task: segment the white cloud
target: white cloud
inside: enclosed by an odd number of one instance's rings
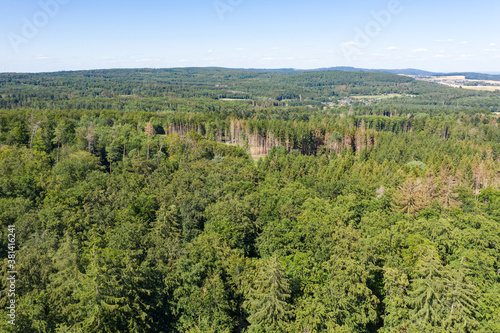
[[[436,40],[436,42],[453,42],[456,40],[452,39],[447,39],[443,40]]]
[[[399,48],[395,46],[389,46],[391,47],[387,47],[386,50],[396,50]]]
[[[214,51],[212,50],[207,50],[207,53],[212,53]]]
[[[443,54],[438,54],[434,55],[434,58],[443,58],[446,56]]]
[[[45,60],[50,59],[52,58],[42,55],[37,55],[36,58],[38,60]]]
[[[491,43],[488,45],[492,47],[496,46],[496,43]]]
[[[244,48],[235,48],[235,51],[243,51],[246,49]]]
[[[345,45],[356,46],[357,45],[356,42],[352,41],[350,41],[343,44]]]
[[[470,54],[463,54],[461,55],[457,58],[455,59],[458,60],[466,60],[471,58],[472,57],[474,56]]]
[[[457,42],[458,45],[465,45],[469,43],[468,41],[460,41],[462,42]]]
[[[416,53],[423,52],[427,52],[427,49],[425,48],[417,48],[419,49],[415,49],[411,52]]]

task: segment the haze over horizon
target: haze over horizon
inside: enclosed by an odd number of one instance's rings
[[[394,69],[413,68],[435,72],[500,72],[500,38],[495,32],[500,30],[500,2],[491,0],[481,0],[474,3],[463,1],[443,1],[436,3],[429,0],[385,0],[345,2],[282,0],[272,2],[235,0],[197,0],[189,3],[153,0],[138,2],[129,0],[100,2],[93,0],[82,2],[67,0],[28,0],[21,2],[10,0],[0,0],[3,10],[0,14],[0,72],[46,72],[50,71],[119,68],[223,67],[232,68],[285,68],[312,69],[341,66],[375,69]]]

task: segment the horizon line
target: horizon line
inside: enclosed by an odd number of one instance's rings
[[[298,72],[323,71],[347,71],[342,68],[351,69],[350,71],[356,72],[367,71],[365,72],[388,71],[407,71],[409,70],[425,72],[432,74],[444,74],[467,73],[474,73],[488,75],[500,75],[500,71],[453,71],[439,72],[416,68],[411,67],[405,68],[367,68],[348,66],[343,66],[321,67],[308,69],[288,67],[263,68],[253,67],[234,67],[212,66],[178,66],[174,67],[118,67],[100,68],[78,69],[74,69],[50,71],[39,71],[30,72],[18,71],[0,72],[0,74],[51,74],[69,72],[101,71],[110,70],[157,70],[180,69],[220,69],[242,71],[294,71]]]

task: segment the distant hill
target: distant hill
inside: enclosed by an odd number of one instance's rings
[[[436,73],[426,71],[417,69],[410,69],[412,68],[406,69],[369,69],[350,67],[346,67],[340,66],[338,67],[334,67],[317,69],[313,71],[346,71],[369,72],[374,72],[392,74],[416,75],[425,75],[423,76],[435,75]]]
[[[465,76],[466,79],[475,80],[485,80],[500,81],[500,72],[481,73],[469,72],[459,72],[445,73],[433,72],[417,69],[410,68],[404,69],[374,69],[360,68],[345,66],[337,66],[333,67],[312,69],[305,70],[307,69],[281,68],[276,69],[254,68],[237,68],[215,67],[191,67],[186,69],[197,70],[203,69],[226,70],[246,71],[255,72],[280,73],[302,73],[307,72],[330,71],[362,72],[369,72],[391,74],[426,76]],[[83,71],[81,71],[63,71],[58,73],[69,73],[82,72]],[[166,68],[164,70],[173,70],[176,68]],[[83,72],[93,72],[91,71],[84,71]]]
[[[466,79],[475,80],[485,80],[500,81],[500,75],[490,73],[490,74],[483,73],[467,72],[440,73],[427,71],[416,69],[368,69],[349,67],[333,67],[329,68],[323,68],[317,70],[324,71],[332,70],[345,71],[372,72],[375,72],[393,74],[416,75],[423,76],[465,76]]]
[[[336,71],[359,72],[371,72],[391,74],[413,75],[422,76],[452,76],[457,75],[464,76],[468,79],[473,80],[485,80],[500,81],[500,74],[486,73],[462,72],[445,73],[433,72],[411,68],[405,69],[371,69],[342,66],[338,66],[336,67],[322,68],[307,70],[286,68],[280,69],[245,69],[252,71],[262,71],[280,73],[293,73],[323,71]]]
[[[500,75],[486,74],[482,73],[464,72],[460,72],[456,73],[436,74],[433,75],[438,76],[450,76],[454,75],[459,76],[465,76],[466,79],[475,80],[485,80],[500,81]]]
[[[329,71],[335,71],[358,72],[372,72],[390,74],[418,75],[427,76],[432,75],[436,75],[439,73],[430,72],[422,70],[416,69],[371,69],[359,68],[344,66],[339,66],[335,67],[310,69],[309,70],[288,68],[272,69],[245,68],[218,68],[221,69],[228,69],[241,70],[262,72],[287,73],[301,73],[306,72]]]

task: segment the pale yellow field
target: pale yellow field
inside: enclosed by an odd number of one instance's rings
[[[500,85],[500,81],[486,80],[469,80],[468,78],[467,82],[475,82],[486,83],[496,85]]]
[[[500,91],[500,81],[484,80],[474,80],[466,79],[465,76],[442,76],[438,77],[434,76],[430,78],[434,82],[456,88],[462,87],[464,89],[480,91],[489,91],[493,92],[496,91]],[[463,81],[467,83],[492,84],[492,86],[475,86],[457,85],[455,81]]]
[[[475,90],[484,91],[500,91],[500,86],[462,86],[463,89]]]
[[[433,79],[446,80],[462,80],[466,82],[472,82],[485,83],[495,85],[499,85],[500,87],[500,81],[486,80],[478,80],[466,79],[465,76],[442,76],[438,77],[433,77]]]
[[[435,76],[437,77],[432,77],[433,79],[446,80],[466,80],[465,77],[466,76]]]

